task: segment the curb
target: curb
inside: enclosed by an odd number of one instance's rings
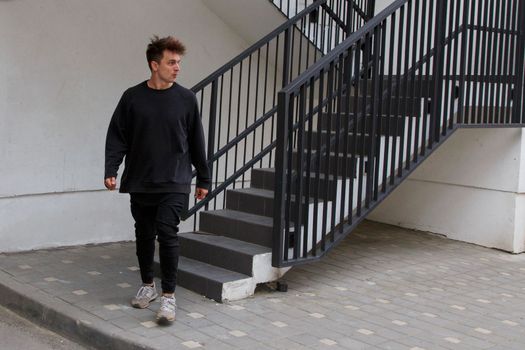
[[[109,325],[104,321],[86,313],[66,302],[51,296],[29,285],[18,282],[4,272],[0,270],[0,304],[22,316],[42,326],[89,347],[97,349],[124,350],[155,350],[141,343],[139,337],[129,333],[113,325]]]

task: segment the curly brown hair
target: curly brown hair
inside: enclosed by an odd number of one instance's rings
[[[154,35],[147,47],[146,54],[148,66],[151,70],[151,62],[155,61],[159,64],[163,56],[163,52],[166,50],[174,52],[180,55],[184,55],[186,51],[185,45],[179,40],[171,36],[160,38],[156,35]]]

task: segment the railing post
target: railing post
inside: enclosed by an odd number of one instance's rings
[[[518,38],[518,43],[516,53],[516,79],[515,83],[513,107],[512,122],[515,123],[522,123],[525,111],[524,90],[523,83],[524,85],[524,70],[525,42],[525,0],[520,0],[519,3],[518,30],[519,31]]]
[[[444,52],[446,19],[447,11],[446,9],[447,1],[436,1],[436,17],[434,34],[435,52],[433,67],[433,80],[434,78],[433,91],[432,106],[430,138],[428,147],[432,149],[434,142],[439,142],[440,136],[441,106],[442,102],[443,88]]]
[[[275,174],[274,181],[275,185],[274,200],[272,248],[272,266],[277,267],[282,266],[284,247],[283,231],[284,225],[284,214],[286,190],[286,172],[284,168],[287,163],[288,128],[289,96],[284,92],[278,92],[277,119],[277,129],[275,169]]]
[[[290,71],[290,67],[291,61],[290,63],[291,43],[291,31],[295,27],[291,27],[286,29],[284,35],[284,44],[282,76],[282,87],[284,87],[289,83]]]
[[[353,0],[347,0],[347,4],[346,25],[345,29],[346,37],[350,36],[352,32],[353,27],[354,11],[355,13],[354,7]]]
[[[217,97],[218,83],[218,79],[214,79],[212,83],[212,87],[210,99],[209,121],[208,130],[208,141],[207,153],[208,163],[210,178],[213,178],[213,164],[209,164],[214,154],[215,133],[217,110]],[[205,206],[205,210],[208,210],[208,202]]]
[[[374,17],[375,13],[375,0],[368,0],[366,12],[367,17],[369,17],[365,20],[368,21]]]
[[[465,83],[466,67],[467,53],[467,37],[470,32],[468,28],[469,14],[469,0],[463,0],[463,12],[462,21],[461,38],[460,61],[459,76],[460,74],[459,91],[459,95],[458,104],[459,106],[457,123],[460,124],[464,123],[464,118],[466,110],[466,106],[464,106],[465,101],[468,97],[466,96]]]

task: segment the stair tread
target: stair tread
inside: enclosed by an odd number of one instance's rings
[[[194,232],[190,232],[180,233],[179,236],[183,238],[193,240],[212,245],[222,248],[239,252],[244,254],[251,255],[255,255],[262,254],[271,253],[271,249],[260,245],[239,240],[224,236],[207,233],[199,231]]]
[[[201,215],[211,215],[223,217],[228,218],[234,218],[241,221],[252,224],[263,226],[270,228],[273,227],[273,218],[244,212],[230,209],[223,209],[219,210],[204,211]]]
[[[338,152],[337,155],[340,157],[348,156],[346,157],[348,158],[352,157],[352,154],[350,154],[347,152]],[[305,149],[303,149],[303,154],[308,154],[309,152],[309,150]],[[330,156],[335,156],[336,154],[336,152],[331,151],[330,153],[329,151]],[[318,151],[314,149],[310,152],[313,154],[314,154]],[[294,148],[293,153],[299,153],[299,152],[296,148],[295,150]],[[366,154],[365,156],[358,156],[356,157],[362,158],[366,158]]]
[[[179,259],[179,263],[178,268],[180,271],[188,273],[202,277],[216,282],[223,283],[245,279],[252,278],[244,274],[219,267],[212,265],[199,261],[181,256]]]
[[[257,170],[263,171],[274,174],[275,172],[275,168],[259,168],[261,169],[257,169]],[[325,177],[324,169],[321,169],[320,173],[319,171],[319,178],[320,180],[324,180],[326,176]],[[316,176],[316,172],[312,171],[310,173],[310,178],[314,178],[314,180]],[[333,181],[334,180],[334,176],[333,174],[329,174],[328,177],[330,181]],[[336,179],[342,179],[342,176],[337,175]],[[271,191],[273,194],[273,191],[269,190],[267,191]],[[306,176],[306,172],[305,170],[305,174]],[[367,157],[362,157],[365,158]]]
[[[248,188],[232,189],[228,190],[229,192],[233,192],[245,194],[255,195],[266,198],[273,198],[274,196],[274,191],[270,190],[251,187],[246,187]]]

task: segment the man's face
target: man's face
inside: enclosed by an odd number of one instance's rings
[[[177,53],[170,51],[166,50],[163,52],[163,56],[160,63],[153,61],[151,64],[152,72],[157,75],[160,80],[166,83],[174,83],[180,70],[181,56]]]

